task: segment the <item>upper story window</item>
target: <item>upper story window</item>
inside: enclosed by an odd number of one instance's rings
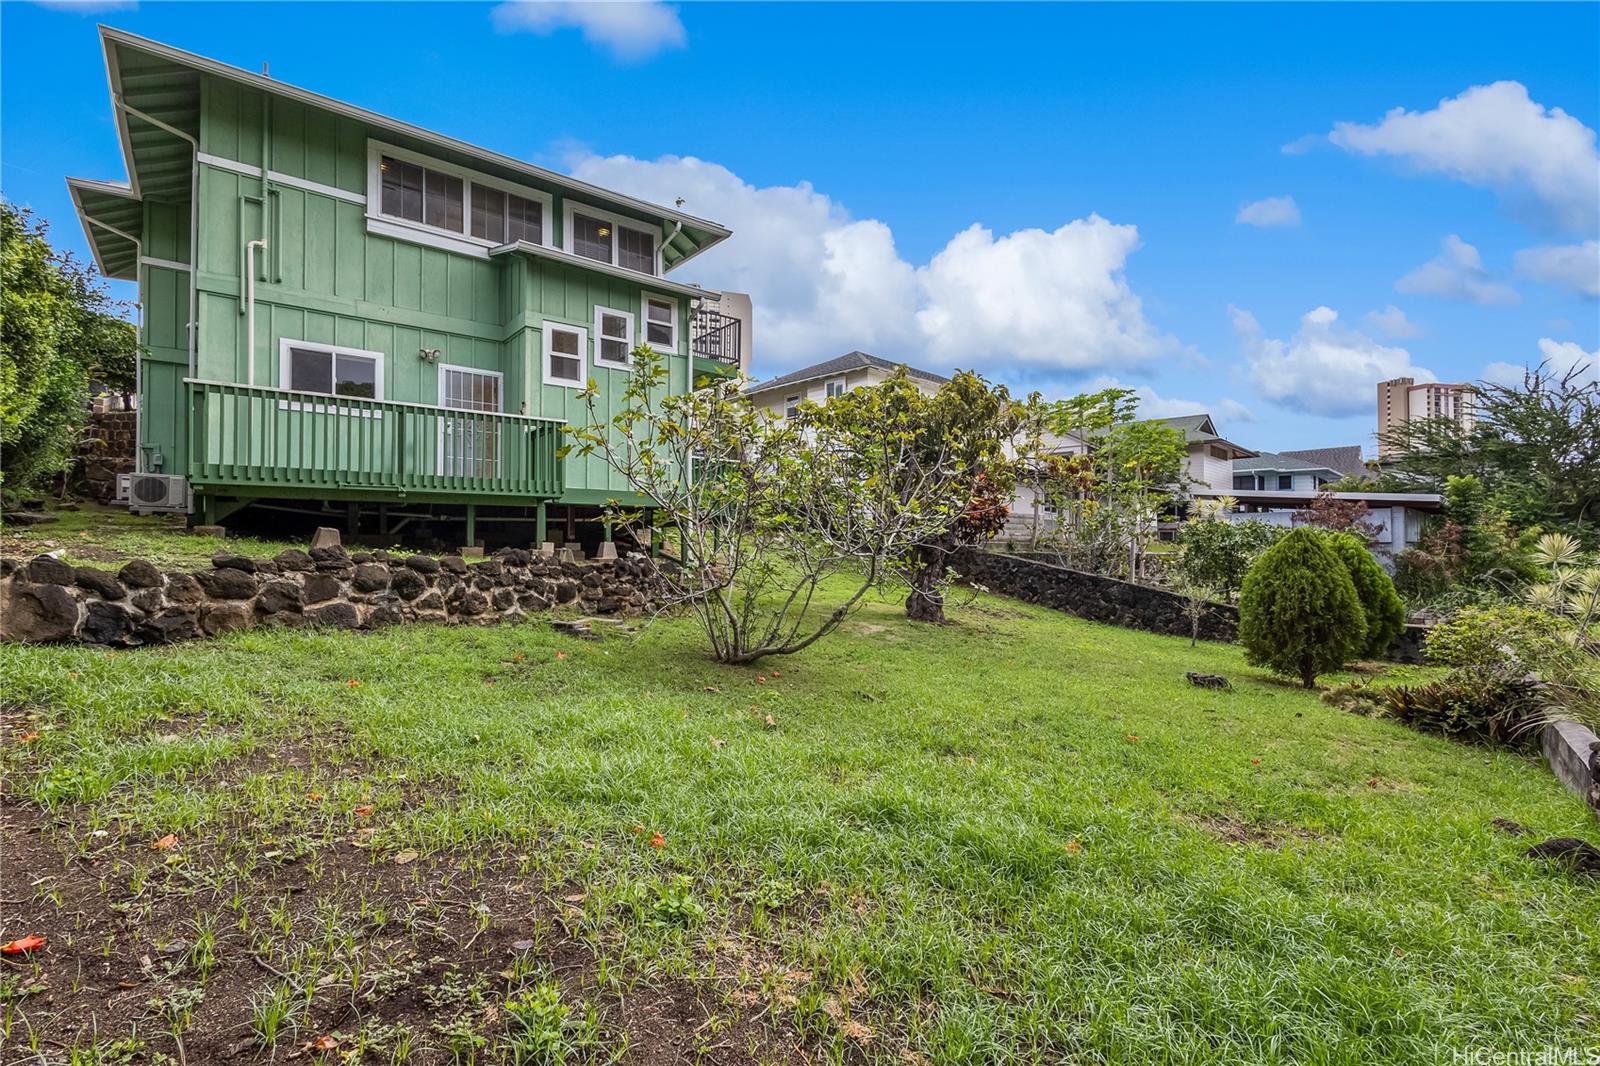
[[[675,352],[679,351],[678,336],[678,302],[674,298],[646,294],[643,298],[644,341],[655,350],[665,352]]]
[[[585,382],[583,373],[584,353],[588,343],[587,330],[546,320],[542,325],[545,383],[573,388],[582,388]]]
[[[552,198],[549,194],[374,141],[368,143],[371,172],[368,200],[369,227],[389,235],[455,251],[482,256],[495,246],[520,241],[548,246]]]
[[[543,205],[536,201],[492,187],[475,184],[473,188],[471,230],[473,236],[490,240],[498,244],[523,241],[535,244],[543,244]]]
[[[597,306],[595,316],[595,343],[594,356],[596,364],[624,368],[630,366],[633,343],[634,319],[633,314]]]
[[[846,383],[844,378],[837,378],[828,381],[825,386],[826,398],[831,399],[844,395],[846,388]]]
[[[577,255],[597,261],[652,275],[657,273],[657,237],[655,229],[646,223],[628,219],[581,205],[568,204],[568,250]]]
[[[793,395],[785,398],[784,405],[784,417],[792,419],[798,416],[799,412],[799,407],[802,397],[799,395]]]
[[[1286,491],[1292,489],[1292,484],[1293,480],[1292,475],[1284,474],[1278,475],[1278,489]]]

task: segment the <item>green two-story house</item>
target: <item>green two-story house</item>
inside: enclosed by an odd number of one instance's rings
[[[124,183],[67,179],[97,264],[106,276],[137,281],[141,340],[136,506],[182,509],[211,525],[253,506],[343,523],[350,534],[385,537],[420,531],[452,544],[590,539],[607,500],[644,505],[598,457],[561,456],[564,424],[589,420],[581,390],[593,379],[600,413],[607,418],[630,373],[630,352],[642,341],[669,355],[671,389],[688,390],[705,375],[735,373],[747,345],[716,294],[667,275],[730,234],[721,226],[115,29],[100,32],[128,180]]]

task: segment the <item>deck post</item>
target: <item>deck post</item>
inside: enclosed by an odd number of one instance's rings
[[[547,540],[547,504],[541,501],[536,505],[535,532],[534,543],[541,547]]]
[[[466,518],[466,529],[464,547],[470,548],[476,546],[476,504],[468,502],[465,506]]]
[[[658,526],[658,512],[652,509],[648,516],[650,531],[650,556],[654,559],[659,559],[661,554],[662,540],[662,534]]]

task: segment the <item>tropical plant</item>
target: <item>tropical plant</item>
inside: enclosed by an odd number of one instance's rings
[[[1458,668],[1441,680],[1418,686],[1394,686],[1376,690],[1381,713],[1413,727],[1457,739],[1508,745],[1526,737],[1530,732],[1550,719],[1549,698],[1543,685],[1531,675],[1502,666],[1469,666]]]
[[[877,386],[852,390],[821,405],[803,405],[798,420],[802,433],[817,434],[841,447],[862,453],[862,462],[887,476],[896,495],[907,506],[929,507],[951,517],[946,525],[912,547],[906,575],[911,587],[905,607],[909,618],[926,621],[944,621],[944,595],[951,558],[959,551],[987,542],[1004,527],[1019,464],[1025,461],[1020,438],[1027,423],[1027,405],[1012,399],[1005,387],[992,385],[974,372],[958,371],[932,395],[920,391],[903,366]],[[889,464],[885,450],[890,448],[901,458]],[[947,495],[935,501],[928,496],[936,488]]]
[[[775,419],[751,406],[736,380],[713,381],[685,394],[668,389],[668,361],[646,345],[634,350],[634,368],[619,398],[604,401],[592,380],[584,392],[589,423],[569,428],[573,443],[567,451],[604,460],[650,508],[611,507],[611,520],[628,527],[662,519],[679,531],[680,565],[658,570],[669,602],[687,606],[701,623],[717,661],[748,664],[767,655],[797,653],[837,628],[870,590],[904,577],[916,546],[940,536],[961,517],[969,501],[966,468],[918,447],[920,430],[906,407],[867,427],[801,419]],[[848,582],[852,591],[824,608],[816,603],[817,589],[832,577]]]
[[[0,479],[7,495],[29,491],[65,469],[74,454],[87,413],[91,379],[131,389],[136,351],[136,328],[118,315],[126,307],[108,297],[98,276],[71,256],[50,247],[47,226],[26,209],[0,201]]]
[[[1588,364],[1581,362],[1557,372],[1547,362],[1526,371],[1521,381],[1505,384],[1485,381],[1475,384],[1472,421],[1468,426],[1444,418],[1414,419],[1384,434],[1383,451],[1396,457],[1387,473],[1399,486],[1412,491],[1442,491],[1451,476],[1472,475],[1484,486],[1490,505],[1517,527],[1565,530],[1592,546],[1600,540],[1600,382]]]
[[[1570,619],[1573,639],[1586,639],[1595,625],[1600,622],[1600,566],[1584,565],[1585,558],[1578,540],[1564,533],[1546,533],[1536,542],[1532,556],[1534,563],[1548,568],[1549,580],[1532,585],[1524,591],[1525,600],[1535,608]]]
[[[1286,529],[1257,519],[1232,522],[1207,509],[1201,509],[1180,527],[1177,535],[1178,551],[1173,570],[1175,578],[1182,584],[1197,584],[1214,588],[1219,596],[1231,601],[1236,598],[1245,576],[1254,561],[1285,534]]]
[[[1316,530],[1294,529],[1261,555],[1245,577],[1241,594],[1239,637],[1246,650],[1247,661],[1299,680],[1305,688],[1313,688],[1316,676],[1339,668],[1360,653],[1366,643],[1366,621],[1356,589],[1347,569]]]
[[[1324,540],[1349,573],[1360,601],[1366,625],[1366,640],[1361,653],[1365,658],[1380,658],[1404,629],[1406,616],[1405,604],[1395,589],[1394,583],[1359,536],[1348,532],[1324,532]]]
[[[1371,519],[1366,501],[1338,499],[1331,490],[1325,489],[1314,498],[1311,504],[1295,512],[1293,516],[1296,525],[1308,525],[1336,532],[1355,535],[1368,544],[1383,532],[1384,524]]]
[[[1488,608],[1468,608],[1457,612],[1447,620],[1431,626],[1424,639],[1424,654],[1429,662],[1446,666],[1500,666],[1525,672],[1549,666],[1555,659],[1569,656],[1573,646],[1564,638],[1570,627],[1548,612],[1521,605],[1507,604]]]

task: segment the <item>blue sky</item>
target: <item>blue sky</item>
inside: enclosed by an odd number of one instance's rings
[[[496,149],[690,210],[733,226],[734,238],[679,271],[681,279],[751,291],[757,305],[757,377],[859,348],[936,369],[973,366],[1010,386],[1060,395],[1112,381],[1143,389],[1148,413],[1211,409],[1231,437],[1267,450],[1371,441],[1374,382],[1399,373],[1450,380],[1497,376],[1544,356],[1567,363],[1600,349],[1600,5],[1157,6],[744,4],[32,5],[0,6],[0,176],[6,196],[43,214],[61,245],[85,251],[62,177],[123,177],[94,26],[102,21],[280,79]]]

